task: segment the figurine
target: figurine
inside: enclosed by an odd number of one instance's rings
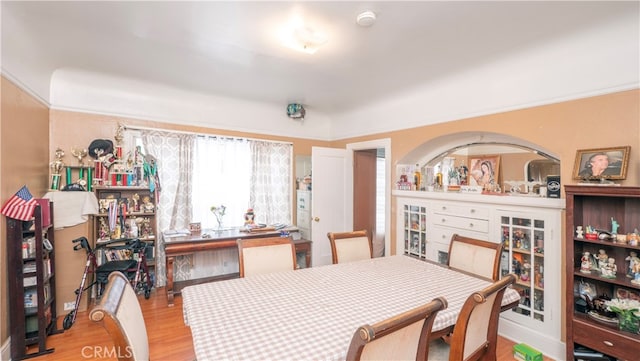
[[[628,236],[629,245],[633,246],[637,246],[640,236],[638,232],[638,230],[637,228],[633,230],[635,231],[629,235]]]
[[[582,226],[577,226],[576,229],[576,238],[581,239],[585,238],[584,237],[584,231]]]
[[[633,251],[631,251],[628,257],[624,259],[629,262],[628,266],[627,277],[632,278],[634,278],[634,269],[637,264],[640,264],[640,259],[637,255],[637,252]]]
[[[612,229],[611,233],[616,235],[619,227],[619,223],[616,221],[615,221],[613,217],[611,217]]]
[[[635,264],[633,269],[634,277],[634,279],[630,281],[635,284],[640,284],[640,262],[639,262]]]
[[[601,274],[603,277],[610,278],[616,278],[617,269],[616,271],[615,259],[613,258],[608,258],[608,260],[606,264],[601,269]]]
[[[245,222],[244,221],[245,226],[254,224],[254,212],[252,208],[249,208],[245,214],[244,216]]]
[[[580,272],[585,273],[590,273],[591,271],[592,264],[591,260],[591,256],[590,252],[584,252],[582,257],[581,259],[581,263]]]
[[[597,267],[600,269],[601,269],[605,268],[609,258],[606,253],[604,249],[600,249],[597,257],[598,261],[598,263]]]
[[[154,212],[154,205],[151,201],[150,197],[148,196],[144,196],[142,202],[143,203],[142,205],[143,211],[147,213],[151,213]]]

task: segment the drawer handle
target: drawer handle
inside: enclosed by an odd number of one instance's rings
[[[475,209],[471,209],[470,212],[471,213],[475,213],[476,210]]]
[[[447,209],[444,205],[442,208],[443,211]]]
[[[440,221],[443,223],[445,223],[446,220],[444,218]]]
[[[610,341],[603,341],[603,343],[607,346],[612,347],[615,345]]]
[[[447,239],[447,236],[443,234],[441,237],[443,239]]]
[[[470,223],[469,226],[471,228],[473,228],[474,224],[472,223]]]

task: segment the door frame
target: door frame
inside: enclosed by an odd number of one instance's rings
[[[362,142],[352,143],[346,144],[346,169],[348,170],[345,175],[345,181],[347,185],[345,199],[353,199],[354,176],[353,175],[354,164],[353,159],[353,152],[357,150],[362,150],[384,148],[385,150],[385,239],[385,256],[391,255],[391,165],[391,138],[385,138],[381,139],[373,140]],[[353,217],[354,207],[353,202],[346,202],[345,214],[347,218],[347,224],[353,224]]]

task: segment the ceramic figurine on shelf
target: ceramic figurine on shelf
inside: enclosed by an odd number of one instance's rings
[[[601,270],[601,274],[603,277],[610,278],[616,278],[617,268],[616,270],[615,259],[613,258],[609,258],[607,262]]]
[[[626,256],[625,260],[628,261],[627,273],[627,277],[632,278],[634,278],[634,269],[636,265],[640,264],[640,259],[637,255],[637,252],[633,251],[631,251],[627,257]]]
[[[639,262],[634,265],[633,272],[634,276],[633,280],[630,281],[635,284],[640,284],[640,262]]]
[[[581,259],[581,263],[580,272],[585,273],[590,273],[591,271],[592,265],[591,256],[590,252],[584,252],[582,257]]]
[[[602,269],[605,268],[609,258],[604,249],[600,249],[598,255],[597,254],[598,263],[597,267],[598,269]]]
[[[585,238],[584,237],[584,231],[582,226],[577,226],[576,229],[576,238],[581,239]]]
[[[612,229],[611,233],[613,234],[617,234],[618,233],[618,229],[620,225],[619,224],[612,216],[611,218]]]

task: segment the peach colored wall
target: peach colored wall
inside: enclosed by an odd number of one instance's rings
[[[391,151],[392,172],[395,172],[395,166],[407,153],[429,141],[444,135],[471,131],[500,133],[527,140],[558,155],[561,162],[561,180],[563,184],[578,182],[571,179],[577,149],[601,148],[627,145],[632,146],[626,180],[620,181],[622,185],[635,186],[640,185],[640,90],[633,90],[524,109],[415,128],[330,142],[332,147],[342,148],[351,143],[383,138],[391,138]],[[392,199],[391,242],[393,250],[395,247],[395,201]]]
[[[1,82],[0,144],[0,204],[4,204],[6,200],[17,192],[23,185],[27,186],[34,197],[40,197],[44,195],[48,187],[49,139],[49,110],[46,106],[2,77]],[[0,225],[0,318],[0,345],[4,344],[9,336],[8,303],[7,280],[7,265],[5,219],[2,215]]]
[[[561,161],[561,178],[564,183],[577,183],[571,178],[577,149],[601,148],[625,145],[631,145],[631,156],[626,180],[619,182],[625,185],[640,185],[640,89],[622,92],[541,106],[443,123],[421,127],[330,142],[332,147],[342,147],[350,143],[382,138],[391,138],[392,147],[392,166],[412,150],[429,141],[444,135],[467,131],[484,131],[504,134],[527,140],[553,152],[558,155]]]

